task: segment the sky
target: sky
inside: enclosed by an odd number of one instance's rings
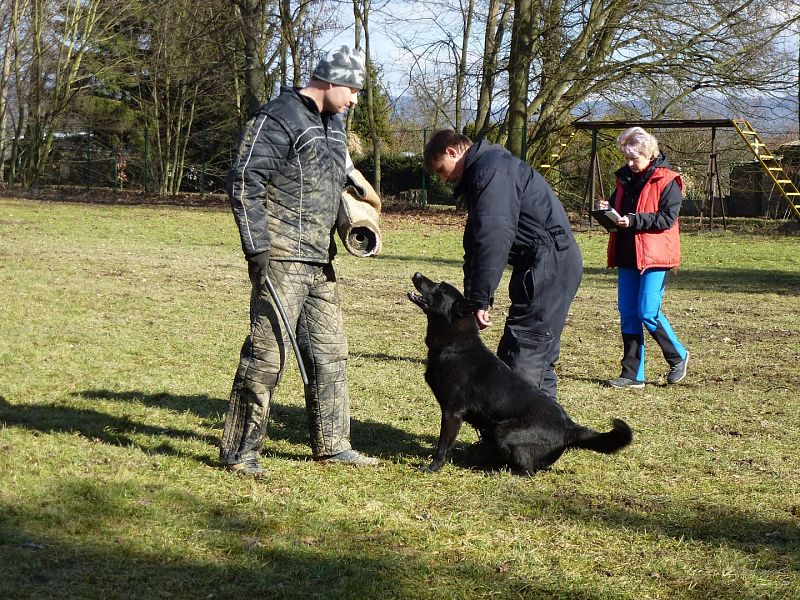
[[[398,98],[407,91],[409,71],[414,67],[414,54],[403,47],[412,47],[418,55],[426,45],[451,36],[456,47],[461,45],[462,19],[460,14],[443,10],[442,3],[432,0],[425,2],[408,2],[404,0],[373,0],[373,11],[370,16],[370,31],[371,53],[374,61],[382,67],[382,79],[392,98]],[[340,5],[339,18],[342,28],[320,40],[320,49],[332,47],[343,44],[352,45],[354,41],[352,3],[343,1]],[[483,37],[479,18],[471,32],[473,59],[478,61]],[[797,45],[800,40],[800,31],[796,30],[783,36],[780,43],[789,50],[790,56],[797,56]],[[787,16],[781,12],[764,16],[767,21],[784,20]],[[786,124],[781,121],[780,127],[785,128]],[[449,57],[439,55],[444,61]],[[797,80],[788,83],[797,85]]]
[[[416,2],[412,5],[402,0],[377,0],[370,16],[370,44],[373,61],[382,66],[384,83],[393,97],[401,95],[408,85],[408,74],[414,63],[413,55],[402,47],[407,46],[418,48],[446,36],[448,31],[457,31],[461,26],[455,22],[461,17],[444,14],[428,4]],[[339,19],[344,28],[340,31],[329,34],[320,39],[320,50],[343,44],[350,45],[354,43],[353,18],[351,5],[345,1],[341,6]]]

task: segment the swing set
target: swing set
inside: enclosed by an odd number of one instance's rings
[[[741,119],[689,119],[685,120],[618,120],[574,121],[571,126],[576,130],[586,130],[592,132],[591,158],[582,214],[586,208],[586,199],[592,208],[596,203],[598,182],[601,189],[600,193],[602,198],[602,184],[597,143],[598,131],[606,129],[625,129],[636,126],[648,129],[711,129],[711,148],[707,166],[703,205],[700,211],[700,221],[701,227],[704,216],[708,217],[709,227],[713,229],[715,217],[715,205],[720,206],[723,228],[727,229],[727,217],[722,199],[717,157],[716,135],[717,129],[728,128],[735,129],[756,158],[764,172],[769,176],[773,183],[773,190],[777,189],[788,205],[787,214],[790,210],[796,218],[800,220],[800,193],[773,153],[769,151],[755,130],[748,121]],[[569,140],[549,155],[549,164],[540,164],[540,170],[544,173],[555,164],[563,153]],[[570,139],[575,136],[572,132]],[[589,218],[591,225],[591,212]]]

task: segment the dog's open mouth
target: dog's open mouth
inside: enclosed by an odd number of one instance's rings
[[[424,311],[428,311],[429,305],[425,298],[420,294],[415,291],[408,291],[407,294],[408,299],[420,307]]]

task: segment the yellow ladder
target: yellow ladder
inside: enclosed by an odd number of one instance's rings
[[[733,119],[732,123],[760,163],[764,171],[768,174],[796,217],[800,220],[800,192],[786,173],[775,157],[767,148],[751,125],[747,120]]]
[[[538,167],[538,171],[544,176],[558,161],[566,148],[575,136],[576,132],[573,130],[564,141],[562,141],[548,154],[544,160]]]

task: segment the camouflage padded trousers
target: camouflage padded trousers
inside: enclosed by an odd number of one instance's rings
[[[309,381],[304,390],[313,457],[331,456],[349,449],[350,420],[348,387],[345,370],[348,348],[344,332],[334,269],[332,265],[286,261],[270,261],[269,276],[295,333]],[[282,377],[287,360],[293,360],[293,351],[278,311],[260,275],[251,269],[250,333],[242,346],[239,365],[234,379],[220,447],[220,460],[223,465],[236,464],[258,456],[265,439],[272,392]]]

